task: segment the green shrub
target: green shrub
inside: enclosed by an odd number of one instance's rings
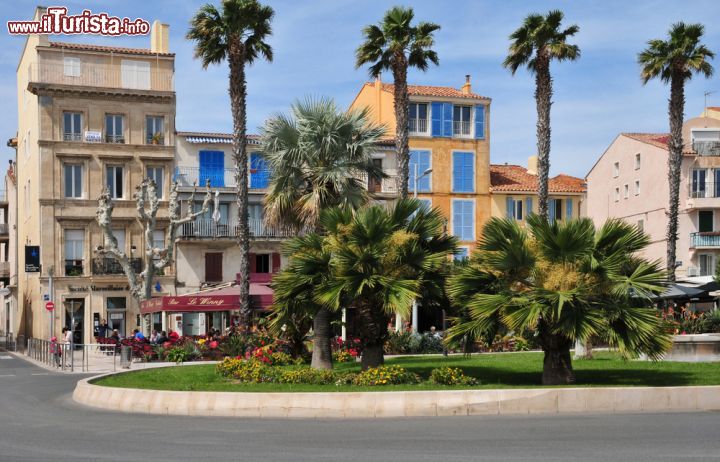
[[[444,350],[442,339],[438,336],[427,333],[422,334],[418,333],[404,332],[392,332],[389,336],[384,348],[386,354],[421,354],[442,353]]]
[[[171,362],[180,363],[194,360],[201,357],[202,353],[194,343],[190,341],[173,347],[167,351],[166,359]]]
[[[278,380],[280,383],[303,384],[321,385],[334,383],[336,380],[336,374],[331,370],[321,370],[309,368],[302,368],[300,369],[284,371],[280,374]]]
[[[397,366],[379,366],[381,367],[368,369],[358,374],[353,379],[353,384],[360,386],[377,386],[397,384],[411,384],[418,383],[420,380],[416,374],[406,371],[403,367]]]
[[[433,383],[445,385],[476,385],[479,383],[476,378],[465,375],[461,368],[441,367],[431,370],[430,379]]]
[[[514,339],[514,351],[529,351],[530,349],[529,343],[522,337],[520,336],[515,336]]]

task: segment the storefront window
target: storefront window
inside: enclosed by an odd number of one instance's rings
[[[126,297],[108,297],[106,300],[106,306],[108,314],[107,319],[111,331],[116,329],[121,337],[126,337]]]

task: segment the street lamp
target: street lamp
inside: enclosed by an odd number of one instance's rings
[[[413,165],[414,173],[414,190],[413,197],[417,199],[418,189],[418,180],[419,180],[432,173],[432,168],[429,168],[422,173],[422,174],[418,176],[418,167],[417,163]]]

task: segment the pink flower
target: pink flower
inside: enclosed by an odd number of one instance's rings
[[[210,342],[209,343],[209,348],[214,349],[218,347],[218,342],[216,341],[212,341]]]

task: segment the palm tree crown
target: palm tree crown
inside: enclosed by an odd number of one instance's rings
[[[641,77],[645,85],[650,80],[658,77],[665,83],[669,83],[676,72],[684,80],[690,80],[694,72],[702,74],[709,79],[713,74],[714,70],[709,61],[716,55],[699,41],[704,33],[704,26],[700,24],[687,24],[680,22],[672,25],[667,40],[656,39],[648,41],[648,47],[638,55],[638,61],[641,67]]]
[[[201,7],[191,21],[191,27],[185,38],[196,41],[195,57],[201,59],[203,67],[207,68],[210,64],[220,64],[227,58],[234,41],[239,41],[246,63],[251,64],[260,56],[271,62],[273,58],[272,47],[264,40],[272,34],[271,22],[275,12],[271,7],[262,5],[255,0],[223,0],[221,12],[213,4],[207,4]]]

